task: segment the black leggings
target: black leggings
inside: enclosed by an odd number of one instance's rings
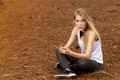
[[[85,71],[86,72],[94,72],[94,71],[102,69],[102,64],[95,62],[97,61],[86,59],[80,59],[73,57],[60,53],[58,49],[56,49],[55,53],[56,51],[56,55],[58,59],[58,61],[59,61],[62,68],[63,69],[70,68],[72,71],[77,72]]]

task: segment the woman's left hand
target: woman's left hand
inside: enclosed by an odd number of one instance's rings
[[[69,48],[61,47],[58,49],[64,54],[70,54],[71,52],[71,50]]]

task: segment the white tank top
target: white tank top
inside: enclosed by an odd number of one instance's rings
[[[94,60],[99,63],[103,64],[103,57],[101,45],[101,41],[99,40],[95,41],[94,40],[94,45],[93,50],[91,55],[90,60]],[[83,42],[80,38],[80,32],[78,30],[78,43],[81,49],[81,53],[84,54],[86,53],[86,50],[85,50]]]

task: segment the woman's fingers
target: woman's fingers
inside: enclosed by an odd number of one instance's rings
[[[68,50],[64,47],[61,47],[61,49],[66,50]]]
[[[66,50],[61,48],[59,49],[61,53],[62,52],[64,55],[66,52]]]

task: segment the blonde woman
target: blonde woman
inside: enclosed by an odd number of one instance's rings
[[[97,30],[96,29],[94,24],[90,16],[83,8],[80,8],[76,10],[74,14],[74,23],[75,25],[73,29],[70,37],[67,43],[64,47],[60,47],[57,49],[56,50],[56,55],[59,62],[56,64],[56,68],[61,68],[59,69],[65,70],[61,73],[53,76],[56,77],[71,77],[76,76],[76,73],[79,72],[84,71],[91,72],[96,71],[102,69],[103,63],[103,57],[102,53],[101,44],[100,36]],[[80,53],[75,52],[70,49],[71,44],[73,43],[75,39],[78,39],[78,43],[80,47],[81,51]]]

